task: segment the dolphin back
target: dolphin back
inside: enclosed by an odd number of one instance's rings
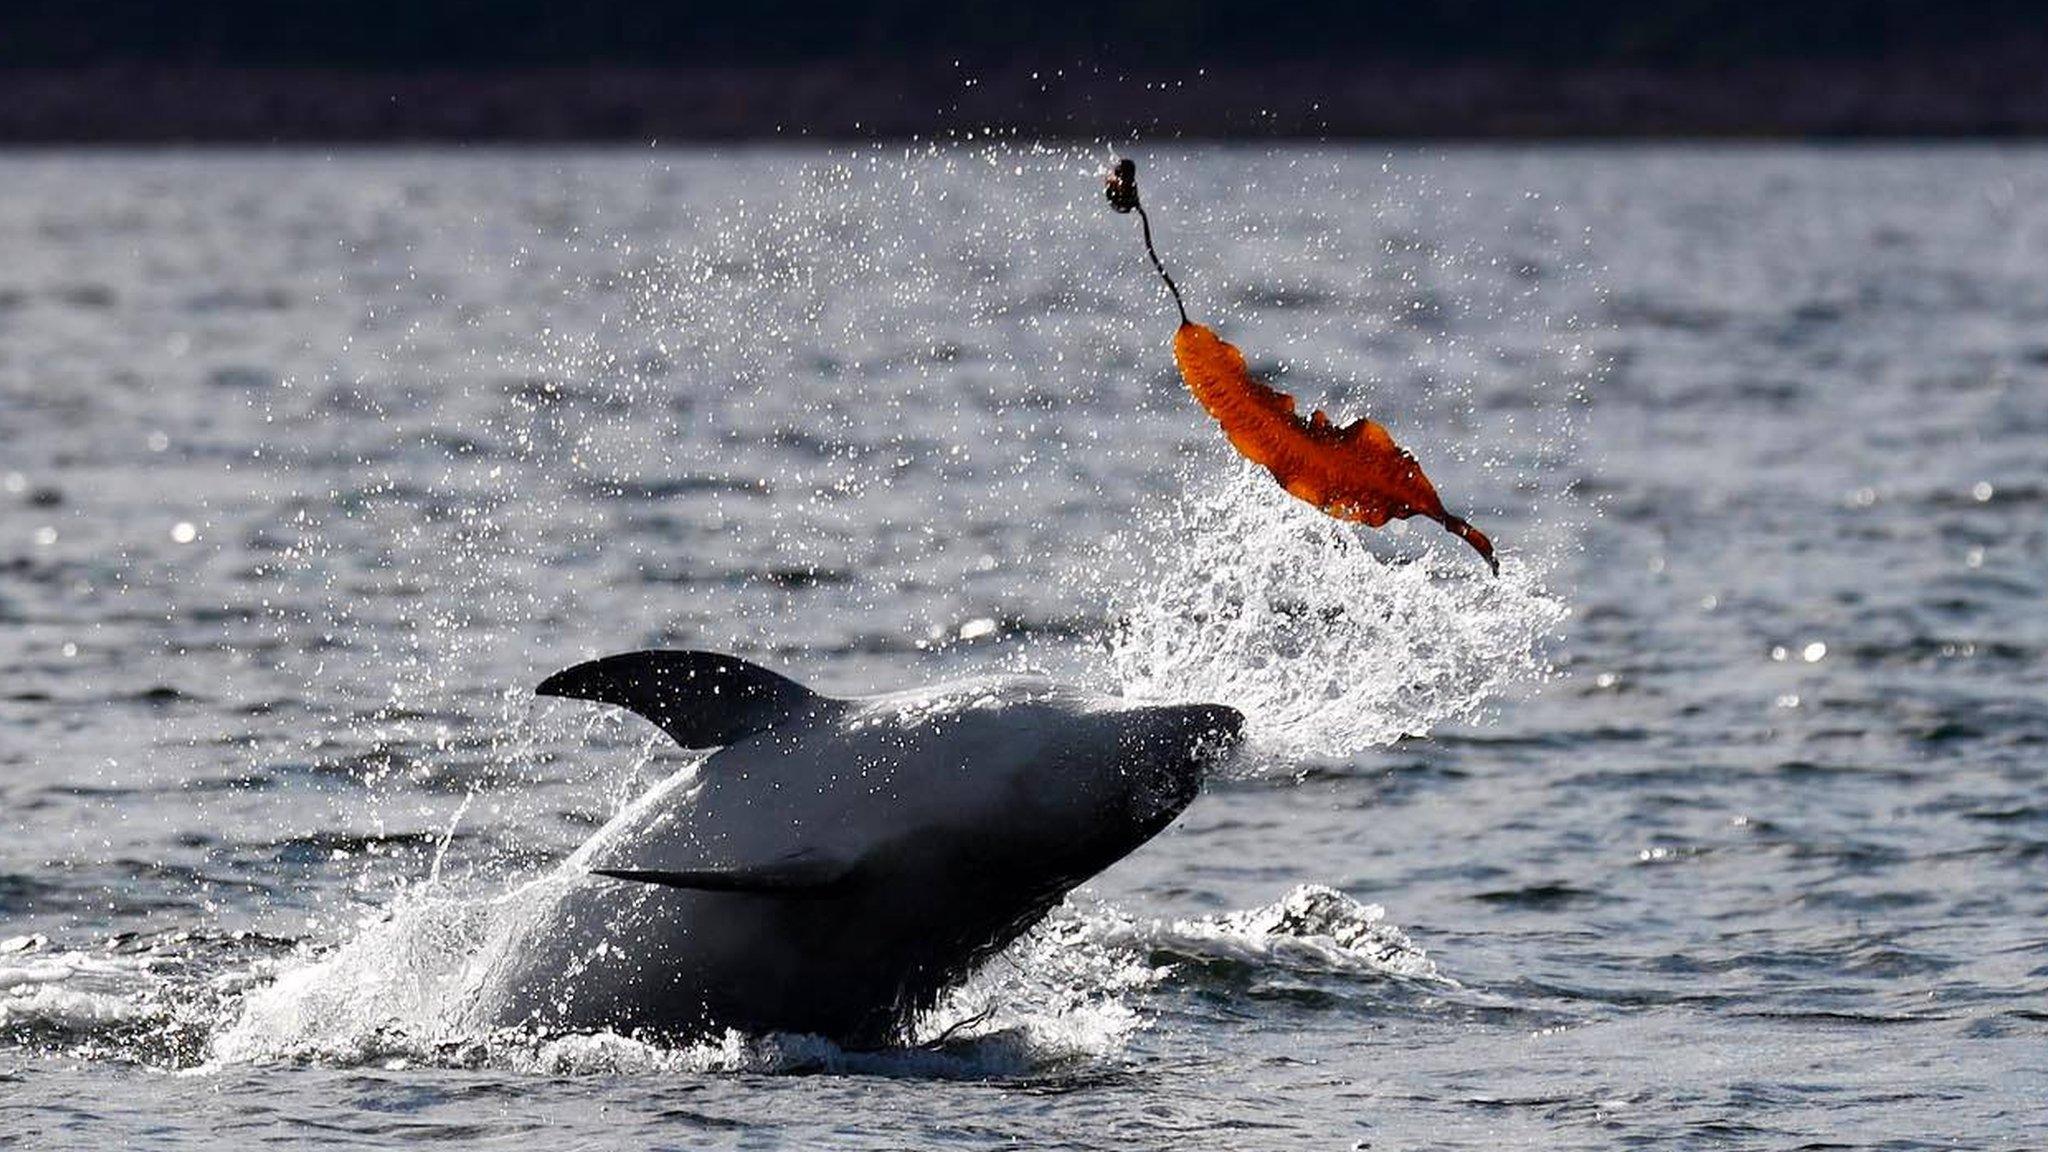
[[[625,708],[654,723],[683,748],[702,749],[724,746],[797,718],[815,716],[840,707],[841,702],[819,694],[779,674],[736,657],[708,651],[648,650],[608,656],[576,665],[547,677],[536,689],[538,695],[583,699]]]

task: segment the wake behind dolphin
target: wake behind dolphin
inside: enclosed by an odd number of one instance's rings
[[[853,1048],[887,1045],[946,989],[1040,920],[1068,892],[1158,834],[1195,798],[1207,766],[1242,739],[1242,715],[1222,705],[1143,706],[1067,688],[1038,677],[993,677],[862,699],[828,698],[747,661],[708,652],[647,651],[608,657],[548,677],[539,692],[623,706],[653,721],[682,747],[723,749],[666,779],[612,820],[570,858],[570,886],[481,973],[468,1013],[475,1026],[700,1035],[722,1028],[819,1034]]]

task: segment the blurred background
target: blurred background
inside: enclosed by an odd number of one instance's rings
[[[516,140],[928,136],[991,130],[1083,138],[1142,131],[1151,137],[1911,136],[2016,135],[2048,130],[2048,16],[2027,0],[1670,0],[1666,2],[1474,0],[1245,3],[1229,0],[991,3],[926,0],[743,4],[441,0],[215,0],[209,3],[100,0],[75,4],[12,4],[0,18],[0,141]]]

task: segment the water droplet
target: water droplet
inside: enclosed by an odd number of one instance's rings
[[[1806,644],[1801,654],[1804,661],[1808,663],[1815,663],[1824,658],[1827,652],[1827,645],[1823,642],[1816,641]]]
[[[1981,503],[1990,501],[1995,492],[1994,486],[1986,481],[1979,481],[1972,487],[1971,494],[1976,501]]]
[[[180,544],[189,544],[196,540],[198,533],[196,526],[190,521],[180,521],[174,525],[170,531],[170,536],[173,541]]]

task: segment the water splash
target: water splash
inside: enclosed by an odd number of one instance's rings
[[[322,951],[304,951],[271,966],[272,981],[250,992],[211,1044],[210,1059],[223,1064],[295,1061],[366,1064],[391,1056],[415,1056],[462,1037],[456,1029],[472,971],[483,956],[496,926],[526,907],[523,888],[498,901],[467,901],[430,882],[402,892],[386,910],[363,924],[342,946]]]
[[[1498,579],[1489,579],[1462,551],[1438,550],[1394,563],[1375,554],[1358,529],[1329,519],[1289,498],[1248,464],[1221,485],[1190,485],[1188,503],[1168,510],[1145,538],[1162,542],[1107,649],[1111,673],[1125,694],[1142,697],[1227,702],[1247,713],[1251,740],[1284,758],[1335,758],[1477,716],[1488,702],[1515,686],[1539,682],[1551,672],[1541,646],[1568,614],[1565,603],[1544,586],[1541,571],[1522,556],[1506,555]]]
[[[555,1035],[472,1026],[467,1010],[477,981],[581,871],[564,867],[494,900],[466,899],[431,883],[406,891],[341,946],[262,963],[251,980],[268,980],[223,1010],[206,1058],[217,1065],[311,1062],[348,1066],[411,1064],[501,1068],[538,1073],[859,1071],[870,1074],[969,1077],[1036,1075],[1113,1055],[1139,1027],[1140,1018],[1121,998],[1153,977],[1140,957],[1094,938],[1094,925],[1066,910],[976,974],[915,1028],[909,1047],[857,1053],[815,1036],[727,1034],[685,1044],[608,1033]]]
[[[1040,1068],[1107,1057],[1123,1049],[1147,1024],[1147,997],[1189,971],[1224,965],[1278,979],[1297,974],[1330,975],[1357,982],[1401,980],[1458,988],[1404,932],[1386,921],[1383,907],[1363,904],[1325,885],[1300,885],[1272,904],[1215,916],[1169,921],[1137,919],[1112,906],[1068,902],[1034,930],[973,975],[919,1024],[920,1035],[953,1038],[983,1063],[1006,1042],[1013,1043]]]
[[[1123,922],[1120,914],[1109,908],[1085,908],[1069,900],[1019,940],[971,974],[916,1025],[912,1032],[928,1045],[951,1051],[1011,1048],[1030,1052],[1043,1064],[1054,1065],[1105,1057],[1121,1048],[1145,1023],[1130,999],[1153,986],[1162,974],[1140,951],[1109,940],[1104,926]]]
[[[947,1079],[1041,1079],[1116,1063],[1149,1024],[1163,991],[1188,980],[1333,978],[1363,990],[1387,979],[1456,988],[1382,912],[1320,885],[1301,886],[1273,904],[1211,917],[1170,921],[1140,920],[1113,906],[1070,900],[1030,933],[974,973],[914,1026],[904,1046],[853,1052],[816,1036],[726,1033],[686,1042],[603,1033],[561,1035],[470,1026],[463,1013],[474,976],[518,936],[516,929],[556,896],[567,874],[557,871],[496,900],[469,899],[433,883],[406,891],[338,948],[292,947],[269,938],[167,936],[131,951],[80,952],[25,948],[0,962],[0,1034],[44,1050],[174,1070],[288,1063],[346,1067],[492,1068],[532,1075],[796,1074],[818,1072]]]

